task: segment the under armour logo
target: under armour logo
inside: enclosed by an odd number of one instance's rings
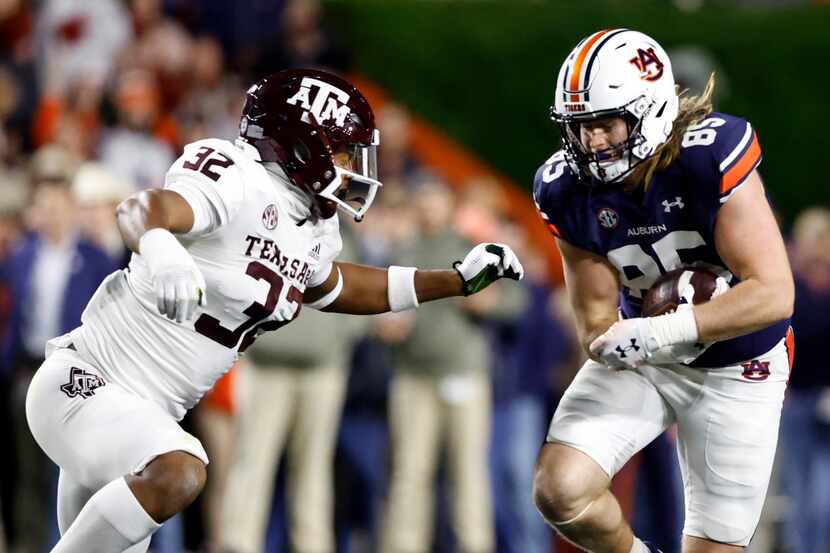
[[[314,115],[318,124],[330,119],[334,119],[338,126],[343,126],[346,118],[351,112],[347,104],[350,98],[349,94],[323,81],[309,77],[303,77],[300,88],[295,95],[288,99],[287,103],[294,105],[299,104]],[[316,87],[318,90],[312,102],[310,98],[312,87]],[[311,123],[305,113],[302,118],[304,122]]]
[[[679,209],[683,209],[686,205],[682,202],[682,198],[680,196],[676,196],[674,202],[670,202],[667,200],[665,200],[661,203],[664,207],[664,212],[670,213],[672,208],[676,207]]]
[[[639,351],[640,347],[636,343],[636,338],[630,338],[631,344],[624,348],[619,344],[615,349],[619,354],[619,358],[627,358],[626,353],[630,351]]]
[[[319,259],[321,248],[320,244],[318,243],[311,249],[308,255],[312,258],[316,260],[320,260]]]
[[[94,395],[94,390],[106,384],[102,378],[94,373],[90,373],[76,367],[71,367],[70,374],[70,378],[69,382],[60,386],[60,389],[70,398],[80,395],[84,399]]]

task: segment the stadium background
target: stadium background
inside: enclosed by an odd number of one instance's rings
[[[551,367],[517,367],[517,357],[505,362],[504,345],[494,345],[488,360],[495,395],[493,449],[504,445],[500,440],[520,432],[503,408],[523,396],[506,372],[537,372],[530,381],[542,385],[538,398],[549,412],[578,364],[569,344],[568,320],[555,286],[561,281],[555,249],[531,207],[529,193],[534,171],[558,146],[557,132],[547,116],[559,64],[578,39],[601,27],[628,27],[651,34],[668,50],[684,83],[694,89],[713,69],[719,77],[715,108],[750,120],[758,132],[765,159],[761,171],[786,233],[805,208],[830,204],[823,170],[827,137],[830,35],[826,29],[830,7],[820,2],[759,0],[709,2],[705,0],[565,1],[457,1],[341,0],[322,2],[321,17],[292,33],[322,32],[332,47],[335,68],[357,80],[376,104],[395,104],[408,114],[410,163],[424,169],[390,176],[380,204],[368,215],[382,221],[396,216],[407,202],[414,202],[424,180],[448,184],[460,206],[455,215],[460,234],[471,239],[488,232],[516,237],[511,225],[522,227],[529,239],[528,255],[548,260],[537,273],[539,299],[552,305],[546,319],[555,333]],[[136,69],[136,60],[114,62],[102,84],[100,99],[86,112],[82,95],[54,94],[37,75],[43,68],[37,22],[44,11],[62,6],[83,11],[83,2],[68,0],[6,0],[0,3],[3,85],[9,72],[17,79],[17,108],[0,101],[5,137],[3,183],[0,192],[0,290],[14,270],[14,253],[30,232],[36,234],[31,188],[41,176],[63,179],[71,187],[79,162],[99,159],[116,177],[90,186],[110,202],[114,193],[98,190],[129,179],[117,174],[119,161],[106,156],[107,130],[118,129],[121,105],[117,91],[126,66]],[[130,12],[133,33],[126,50],[146,39],[160,60],[195,47],[187,40],[211,36],[223,49],[223,98],[231,102],[259,74],[297,63],[297,57],[280,50],[287,6],[317,2],[280,0],[127,0],[117,3]],[[21,453],[20,378],[36,360],[4,356],[2,378],[4,418],[12,422],[1,438],[9,446],[1,477],[4,530],[0,551],[40,553],[55,539],[53,503],[54,470],[43,464],[40,487],[24,487],[19,468],[39,465]],[[678,531],[678,486],[669,434],[664,443],[633,462],[615,484],[639,531],[662,541],[665,553],[677,546],[664,534]],[[156,73],[162,109],[145,133],[178,155],[185,138],[196,139],[207,129],[228,129],[238,105],[220,114],[221,124],[212,124],[210,107],[187,104],[205,83],[194,84],[182,55],[175,73],[165,74],[164,63],[139,68]],[[385,454],[375,459],[377,487],[369,490],[346,485],[355,474],[345,458],[341,428],[335,469],[337,549],[354,553],[379,550],[385,492]],[[384,434],[386,391],[365,389],[390,383],[370,371],[396,371],[382,342],[391,330],[378,322],[379,330],[356,329],[343,420],[346,431],[361,433],[367,412]],[[168,526],[174,529],[154,543],[154,550],[168,552],[215,547],[205,498]],[[784,552],[786,516],[802,516],[776,483],[751,553]],[[496,547],[499,553],[535,550],[524,546],[521,525],[499,510],[511,493],[529,505],[529,485],[494,485]],[[521,313],[505,324],[498,309],[484,306],[474,317],[484,339],[500,343],[524,328]],[[392,259],[384,232],[400,231],[386,223],[355,232],[359,258],[382,262]],[[442,492],[436,503],[434,551],[453,551],[457,544],[449,503]],[[287,551],[286,506],[277,493],[262,551]],[[8,314],[25,307],[29,298],[0,296],[0,317],[6,345],[20,322]],[[212,425],[227,429],[227,422],[206,409],[185,420],[185,426],[205,441]],[[234,413],[233,383],[223,382],[225,394],[216,394],[204,404],[217,412]],[[808,487],[830,473],[827,456],[817,466]],[[351,494],[377,494],[379,506],[356,502]],[[443,465],[437,487],[446,493],[452,484]],[[147,40],[154,25],[178,30]],[[482,210],[500,212],[486,224],[475,218]],[[161,185],[159,180],[127,183],[127,189]],[[71,161],[46,147],[55,144],[73,153]],[[815,390],[830,388],[825,376],[810,383]],[[68,37],[79,30],[70,22],[59,29]],[[275,486],[282,491],[290,474],[280,474]],[[814,359],[803,371],[819,370],[823,361]],[[830,521],[830,507],[812,516]],[[525,452],[525,465],[532,464],[532,450]],[[8,87],[0,86],[0,97],[8,99]],[[555,551],[572,551],[560,541]],[[218,466],[223,456],[210,453]]]

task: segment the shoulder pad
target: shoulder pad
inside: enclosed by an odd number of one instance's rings
[[[562,210],[566,208],[567,203],[564,198],[577,187],[582,186],[578,178],[573,172],[565,159],[563,150],[559,150],[550,157],[537,170],[534,178],[533,197],[536,207],[549,230],[558,238],[562,238],[561,223],[563,217]]]
[[[687,129],[682,137],[680,154],[699,181],[713,183],[722,204],[735,191],[761,162],[762,154],[756,133],[749,122],[741,118],[722,113],[714,112],[703,120]]]
[[[205,196],[215,210],[223,224],[228,222],[238,210],[244,200],[245,194],[244,186],[245,182],[241,174],[248,160],[243,152],[227,141],[218,139],[205,139],[186,145],[182,154],[172,165],[165,176],[165,187],[185,186],[198,191]]]

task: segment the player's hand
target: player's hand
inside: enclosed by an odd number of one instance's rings
[[[157,307],[160,313],[170,319],[180,323],[192,319],[198,306],[204,306],[206,302],[205,290],[206,286],[204,278],[191,256],[172,234],[163,229],[151,229],[142,236],[139,244],[140,254],[147,260],[153,281]]]
[[[633,368],[646,363],[653,365],[661,365],[692,362],[713,344],[698,342],[692,304],[695,289],[689,284],[682,290],[678,308],[674,313],[646,318],[635,318],[617,322],[589,346],[591,353],[614,368]],[[724,279],[724,286],[718,286],[712,297],[722,294],[728,287]],[[690,340],[688,324],[695,339]]]
[[[588,348],[592,355],[613,369],[631,369],[646,363],[650,352],[648,344],[649,340],[649,326],[647,318],[633,318],[615,322],[607,331],[592,341]],[[658,347],[652,338],[651,345],[651,351],[655,351]]]
[[[482,243],[474,247],[466,256],[463,261],[456,261],[453,265],[463,282],[463,291],[465,296],[477,293],[485,288],[495,281],[501,278],[508,278],[519,281],[524,275],[523,267],[510,247],[504,244],[488,243]]]

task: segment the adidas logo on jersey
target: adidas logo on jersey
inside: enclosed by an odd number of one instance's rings
[[[309,252],[309,257],[319,261],[321,247],[320,243],[317,243]]]

